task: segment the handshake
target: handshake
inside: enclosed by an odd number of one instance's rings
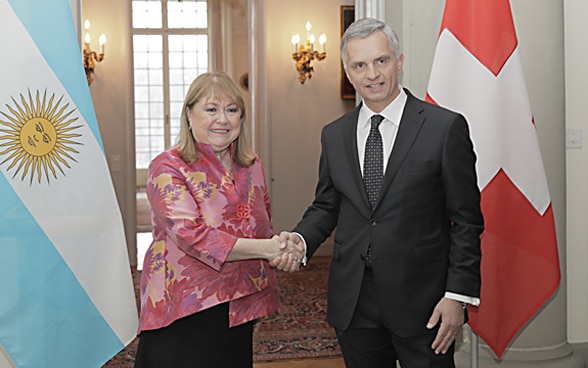
[[[301,237],[297,234],[285,231],[282,231],[279,235],[275,235],[271,240],[273,242],[278,242],[277,246],[278,251],[269,259],[271,267],[287,272],[292,272],[299,271],[301,263],[305,257],[305,245]]]

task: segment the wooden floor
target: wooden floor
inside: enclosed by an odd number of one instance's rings
[[[340,356],[339,358],[328,358],[312,359],[292,360],[286,361],[266,362],[254,363],[253,367],[256,368],[344,368],[345,366],[343,360]]]

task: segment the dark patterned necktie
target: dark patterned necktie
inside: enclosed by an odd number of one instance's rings
[[[374,208],[383,179],[383,149],[382,138],[379,129],[380,124],[384,118],[380,115],[373,115],[371,118],[371,126],[369,135],[366,142],[364,156],[363,177],[364,183],[372,210]]]

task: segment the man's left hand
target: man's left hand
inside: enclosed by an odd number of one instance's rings
[[[433,342],[432,347],[436,354],[445,354],[448,350],[455,339],[464,323],[465,313],[460,302],[455,300],[450,299],[443,297],[435,307],[426,327],[430,329],[434,328],[438,323],[441,323],[435,339]]]

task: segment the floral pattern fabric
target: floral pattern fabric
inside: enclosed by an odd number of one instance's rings
[[[190,166],[184,162],[175,148],[166,151],[156,157],[150,164],[146,191],[151,205],[153,229],[153,241],[146,253],[141,279],[141,311],[139,331],[162,328],[181,318],[222,303],[229,302],[229,326],[235,326],[272,313],[278,310],[279,298],[275,272],[266,260],[259,259],[231,262],[226,262],[227,257],[238,238],[269,238],[273,236],[269,199],[264,172],[259,157],[249,169],[233,163],[233,180],[209,145],[196,142],[200,158]]]

